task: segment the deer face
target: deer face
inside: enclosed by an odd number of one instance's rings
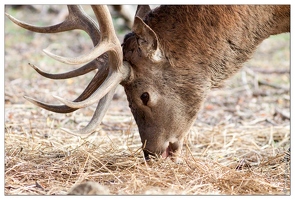
[[[159,42],[155,33],[140,19],[136,17],[133,32],[125,36],[123,48],[124,61],[128,61],[131,66],[131,71],[129,79],[120,84],[124,86],[131,111],[138,126],[141,139],[145,155],[152,154],[161,155],[165,158],[171,155],[176,156],[181,150],[184,137],[190,128],[194,120],[200,103],[194,104],[198,98],[195,94],[194,87],[188,87],[188,80],[185,79],[190,76],[185,69],[184,76],[179,68],[172,67],[169,61],[159,47]]]
[[[161,72],[157,72],[149,73],[137,72],[132,81],[124,85],[125,91],[129,102],[129,106],[136,122],[138,126],[143,148],[145,155],[150,154],[154,154],[161,155],[165,158],[171,155],[179,153],[180,152],[184,136],[189,129],[192,123],[191,114],[182,101],[182,98],[171,89],[167,87],[163,88],[158,88],[167,82],[162,78],[151,79],[154,77],[160,77]]]
[[[172,75],[169,69],[169,63],[165,62],[158,63],[154,63],[147,59],[138,55],[141,52],[137,49],[133,54],[137,54],[136,58],[143,58],[138,60],[140,62],[131,62],[132,66],[131,75],[128,81],[123,84],[129,102],[129,106],[138,126],[143,148],[146,154],[156,154],[165,157],[174,153],[177,153],[182,143],[183,137],[185,134],[184,130],[190,128],[190,118],[187,122],[183,116],[186,115],[186,110],[184,105],[183,107],[182,99],[173,89],[175,88],[168,79],[172,79]]]

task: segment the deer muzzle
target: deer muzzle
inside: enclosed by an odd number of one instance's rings
[[[160,149],[162,150],[152,151],[149,148],[143,147],[143,150],[145,158],[147,161],[150,160],[150,156],[156,157],[157,158],[161,157],[161,158],[165,159],[169,157],[173,158],[178,156],[179,148],[179,143],[178,141],[173,143],[171,142],[166,142],[168,143],[162,146],[164,147]]]

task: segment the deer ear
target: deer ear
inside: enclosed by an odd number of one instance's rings
[[[137,16],[142,19],[146,16],[149,11],[151,11],[150,6],[148,5],[138,5],[135,16]]]
[[[139,47],[146,57],[148,57],[155,62],[159,62],[163,57],[161,52],[159,48],[159,44],[157,36],[155,32],[140,18],[136,16],[134,22],[133,28],[132,29],[135,34],[139,37],[138,39],[138,43]]]

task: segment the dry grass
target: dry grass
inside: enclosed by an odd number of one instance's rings
[[[140,142],[137,132],[132,130],[134,125],[125,125],[126,131],[123,126],[121,131],[100,131],[93,135],[84,138],[62,133],[58,130],[48,127],[40,131],[31,124],[28,128],[20,124],[6,124],[5,147],[5,193],[10,195],[21,194],[66,194],[73,186],[86,181],[95,181],[107,187],[111,194],[237,194],[290,194],[290,163],[283,149],[289,146],[290,132],[289,127],[262,127],[236,128],[223,126],[205,129],[201,127],[194,127],[187,139],[185,148],[182,155],[183,163],[177,164],[168,159],[157,159],[146,162],[140,149]],[[16,132],[16,126],[22,129]]]
[[[290,77],[288,73],[278,74],[267,74],[255,72],[255,76],[249,74],[246,70],[264,69],[289,69],[290,63],[289,37],[284,35],[273,38],[263,43],[251,60],[246,65],[247,69],[238,74],[221,90],[215,90],[210,93],[195,123],[186,139],[182,156],[182,163],[175,163],[168,159],[156,159],[146,162],[143,157],[138,131],[121,88],[118,91],[104,119],[100,130],[87,137],[78,137],[62,132],[59,127],[74,129],[82,127],[90,119],[95,106],[66,115],[51,113],[34,106],[21,98],[25,94],[47,102],[54,102],[51,93],[70,99],[76,97],[83,89],[82,85],[86,85],[92,75],[81,77],[77,80],[59,81],[52,81],[39,76],[26,65],[29,61],[50,72],[68,71],[72,66],[63,66],[43,56],[40,51],[53,41],[59,41],[61,49],[67,48],[66,44],[71,44],[67,51],[57,52],[71,55],[88,52],[91,42],[84,42],[86,37],[75,32],[75,41],[67,35],[50,36],[22,31],[5,19],[5,136],[4,140],[5,150],[5,182],[4,195],[65,195],[74,187],[89,180],[100,184],[107,194],[157,194],[210,195],[214,194],[227,195],[272,194],[290,195],[290,158],[288,150],[290,146],[290,118],[283,113],[290,113],[290,92],[283,89],[290,86]],[[277,88],[259,83],[258,79],[272,82],[283,87]],[[40,16],[36,14],[36,19],[30,17],[31,23],[39,20]],[[20,11],[13,16],[24,18]],[[46,19],[50,21],[52,14]],[[15,11],[8,8],[10,13]]]

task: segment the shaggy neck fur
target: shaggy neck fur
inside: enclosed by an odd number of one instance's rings
[[[146,16],[145,21],[158,36],[160,47],[172,66],[178,68],[189,68],[192,75],[198,72],[197,68],[203,68],[210,74],[212,87],[217,87],[221,82],[229,77],[242,67],[242,65],[252,54],[256,48],[263,40],[271,35],[290,31],[290,20],[285,20],[290,18],[290,10],[289,6],[261,6],[257,5],[243,6],[207,6],[161,6],[151,12]]]

